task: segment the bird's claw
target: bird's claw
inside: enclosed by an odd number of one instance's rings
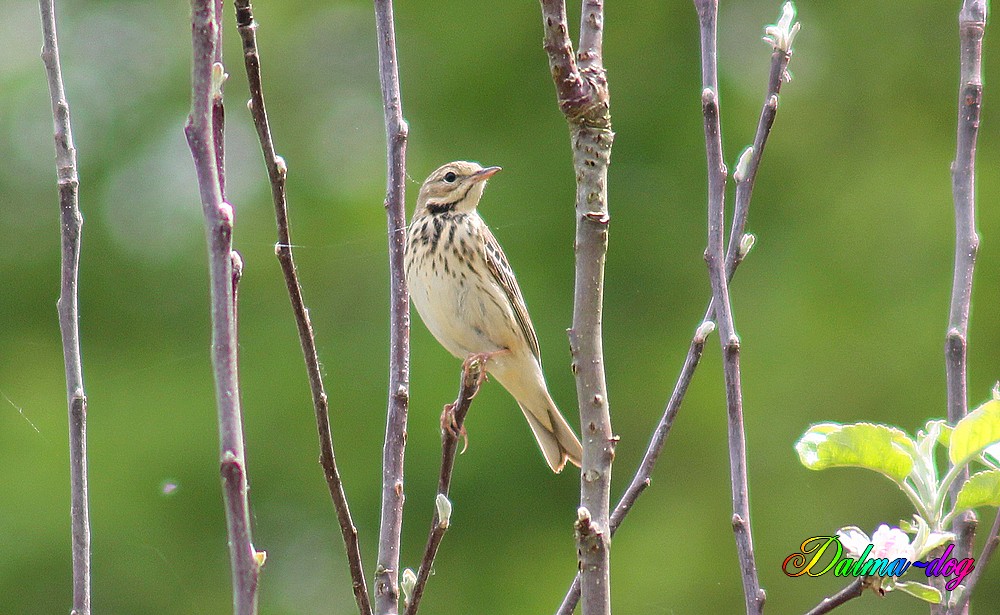
[[[442,433],[445,433],[456,439],[462,436],[463,440],[463,447],[459,454],[464,454],[468,446],[468,435],[464,425],[459,426],[455,416],[456,403],[450,403],[445,405],[440,420]]]
[[[470,355],[463,361],[462,370],[464,374],[470,374],[474,372],[477,374],[477,385],[480,385],[487,380],[487,374],[486,365],[495,353],[475,353]]]
[[[463,382],[463,391],[459,395],[468,395],[470,399],[477,393],[482,383],[487,380],[487,364],[495,355],[509,351],[505,348],[497,351],[470,354],[462,364]],[[444,405],[440,421],[442,433],[456,439],[460,437],[463,439],[463,446],[460,454],[465,452],[468,447],[468,435],[464,425],[459,425],[455,415],[458,401]]]
[[[478,374],[477,386],[488,380],[487,371],[487,366],[488,362],[498,355],[509,352],[509,348],[503,348],[499,350],[488,352],[470,354],[465,360],[462,367],[463,373],[468,374],[475,370]]]

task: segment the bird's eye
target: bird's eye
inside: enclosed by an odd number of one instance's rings
[[[444,177],[444,181],[451,183],[455,182],[455,181],[457,177],[455,173],[453,172],[447,172]]]

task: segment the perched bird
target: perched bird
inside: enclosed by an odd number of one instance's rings
[[[485,362],[486,370],[510,392],[519,404],[548,464],[554,472],[560,472],[568,461],[579,467],[582,454],[582,445],[549,395],[541,368],[539,345],[519,287],[503,250],[477,211],[487,179],[499,171],[501,167],[484,167],[474,162],[459,161],[446,164],[433,172],[422,185],[407,236],[405,268],[412,301],[430,332],[451,354],[464,359],[477,356]]]

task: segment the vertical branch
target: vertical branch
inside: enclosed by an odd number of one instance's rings
[[[576,177],[576,250],[573,324],[569,334],[581,421],[583,452],[581,472],[581,497],[576,529],[584,615],[610,614],[610,496],[611,472],[616,440],[612,430],[605,374],[602,335],[602,317],[605,259],[607,250],[609,218],[607,199],[607,176],[613,137],[609,106],[609,93],[602,53],[604,12],[602,0],[584,0],[581,14],[580,53],[575,58],[569,37],[564,0],[541,0],[544,29],[543,45],[548,57],[559,105],[569,124]]]
[[[460,390],[455,402],[447,405],[442,416],[442,455],[435,511],[432,522],[424,555],[412,589],[407,597],[405,615],[416,615],[427,582],[439,547],[450,522],[450,503],[448,499],[459,438],[473,399],[478,392],[484,377],[483,364],[476,361],[467,361],[463,366]],[[445,420],[451,418],[453,423],[449,426],[445,426]],[[442,506],[448,513],[442,517]]]
[[[639,497],[651,483],[651,474],[668,436],[677,413],[696,369],[701,359],[707,336],[714,328],[713,323],[705,321],[698,328],[689,348],[685,363],[663,415],[653,434],[645,455],[629,486],[610,516],[610,530],[612,537]],[[581,597],[582,587],[582,575],[578,573],[555,615],[572,615]]]
[[[960,77],[956,156],[951,168],[956,227],[954,274],[945,351],[949,424],[953,425],[966,416],[968,409],[967,380],[967,340],[974,267],[979,244],[975,226],[975,160],[982,91],[981,59],[987,9],[985,0],[964,0],[959,16],[960,52]],[[957,537],[958,557],[967,557],[972,553],[976,520],[973,511],[967,511],[956,518],[953,528]],[[968,469],[952,485],[951,495],[953,500],[968,478]]]
[[[733,498],[733,523],[743,582],[747,614],[763,612],[764,594],[759,585],[753,552],[748,495],[745,440],[740,373],[740,341],[735,331],[730,302],[724,250],[724,202],[727,171],[723,158],[718,98],[716,29],[718,0],[695,0],[701,29],[702,74],[703,82],[702,101],[705,127],[708,181],[708,245],[705,255],[711,280],[716,317],[723,354],[728,414],[731,479]]]
[[[250,0],[235,0],[237,26],[241,37],[250,94],[249,108],[257,131],[270,183],[275,211],[278,237],[275,252],[282,270],[296,323],[307,372],[316,420],[320,449],[320,462],[338,519],[345,545],[355,598],[361,615],[371,615],[372,609],[364,572],[358,537],[336,461],[330,421],[328,400],[319,363],[314,334],[305,303],[293,256],[286,196],[286,180],[287,168],[283,159],[276,154],[270,129],[262,87],[260,61],[256,39],[257,24],[254,19]]]
[[[776,115],[779,94],[791,55],[791,51],[774,45],[767,88],[753,144],[740,159],[745,171],[737,176],[736,203],[726,258],[727,281],[731,279],[753,244],[753,238],[744,234],[755,177]],[[690,343],[684,365],[659,422],[654,431],[646,452],[631,482],[611,514],[610,521],[612,537],[639,497],[651,483],[652,472],[661,453],[694,374],[700,362],[707,336],[714,330],[715,308],[714,300],[710,299],[705,314]],[[580,576],[576,576],[556,615],[571,615],[580,598]]]
[[[398,567],[403,505],[403,466],[408,406],[409,358],[409,296],[405,278],[403,255],[405,244],[405,158],[407,127],[402,114],[394,28],[392,0],[375,0],[380,76],[387,138],[387,187],[385,203],[387,218],[390,286],[390,355],[388,405],[383,460],[383,482],[381,523],[375,583],[375,610],[379,615],[398,614]]]
[[[224,132],[225,122],[225,114],[220,82],[218,86],[218,92],[213,92],[212,103],[212,127],[216,166],[222,199],[226,200],[225,146]],[[215,48],[213,56],[213,66],[223,67],[223,30],[221,26],[223,11],[223,0],[214,0],[213,8],[216,20],[219,26],[215,33]],[[223,73],[220,79],[223,81],[229,76]]]
[[[61,70],[53,0],[39,0],[43,35],[42,59],[46,71],[53,115],[56,168],[61,216],[61,290],[57,306],[62,340],[67,391],[70,456],[73,589],[73,615],[89,615],[91,611],[90,532],[87,474],[86,421],[87,405],[82,372],[82,362],[79,339],[78,282],[80,247],[83,220],[78,201],[78,178],[76,152],[72,136],[69,105],[65,94]]]
[[[994,518],[993,524],[981,550],[979,557],[975,558],[975,567],[964,583],[965,589],[960,599],[952,609],[952,613],[967,613],[967,607],[975,588],[988,566],[997,548],[1000,544],[1000,511],[998,511]]]
[[[217,400],[220,442],[220,467],[227,521],[233,584],[234,611],[238,615],[256,614],[259,571],[262,559],[252,545],[247,481],[237,371],[237,333],[235,321],[232,248],[233,207],[223,199],[219,153],[222,149],[216,146],[213,107],[220,98],[224,72],[219,61],[219,23],[213,0],[192,0],[193,61],[192,66],[192,109],[184,129],[195,165],[205,220],[209,262],[212,329],[212,358]]]

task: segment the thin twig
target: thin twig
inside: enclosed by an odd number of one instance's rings
[[[956,228],[956,237],[953,284],[945,349],[949,423],[954,425],[968,414],[967,373],[967,341],[974,266],[979,245],[975,224],[975,161],[982,92],[982,76],[981,72],[982,44],[986,22],[987,0],[965,0],[959,15],[960,55],[960,77],[956,156],[951,168]],[[955,518],[952,528],[959,540],[956,545],[957,557],[966,557],[973,551],[975,533],[968,527],[975,522],[975,513],[967,511]],[[952,502],[968,478],[968,469],[951,485]]]
[[[951,610],[955,613],[962,613],[966,611],[973,592],[977,584],[984,573],[996,549],[1000,544],[1000,510],[998,510],[979,557],[975,559],[975,568],[968,578],[962,597]]]
[[[233,302],[234,320],[238,330],[239,318],[238,302],[239,296],[239,284],[242,278],[244,266],[242,257],[237,250],[231,251],[232,275],[232,286]]]
[[[408,128],[402,114],[394,29],[392,0],[375,0],[376,25],[378,42],[379,70],[387,138],[387,185],[385,203],[387,217],[390,289],[390,356],[388,404],[383,459],[382,505],[377,566],[375,576],[375,608],[378,615],[397,614],[399,606],[398,565],[403,506],[403,467],[409,395],[409,296],[405,278],[403,255],[405,244],[405,155]]]
[[[221,94],[221,83],[219,83],[219,95],[212,97],[212,127],[216,166],[222,199],[226,202],[225,137],[225,111],[223,98]],[[223,0],[214,0],[213,9],[218,25],[215,35],[215,48],[213,56],[213,63],[223,66],[223,30],[222,26]],[[221,78],[225,80],[228,76],[223,73]]]
[[[703,81],[702,101],[705,125],[708,183],[708,245],[705,255],[711,279],[721,346],[723,351],[728,413],[731,478],[733,497],[733,525],[743,582],[747,614],[758,614],[763,612],[764,594],[759,585],[753,551],[747,480],[746,452],[740,368],[740,341],[735,331],[730,302],[724,250],[724,203],[727,172],[723,156],[718,98],[716,25],[718,5],[717,0],[695,0],[701,28],[702,73]]]
[[[56,168],[61,216],[61,289],[57,306],[62,340],[67,391],[70,452],[73,589],[73,615],[91,615],[91,544],[87,474],[87,450],[86,427],[87,404],[82,373],[82,362],[79,339],[78,290],[79,261],[83,220],[78,201],[78,179],[76,151],[72,136],[69,105],[65,93],[61,70],[53,0],[39,0],[43,34],[42,58],[47,76],[53,115]]]
[[[217,128],[213,126],[213,106],[220,97],[224,72],[218,58],[220,24],[213,0],[192,0],[193,61],[192,66],[192,110],[184,129],[195,165],[205,220],[209,260],[212,327],[212,358],[217,400],[220,444],[220,468],[225,504],[232,571],[234,610],[237,615],[256,614],[260,562],[252,543],[237,369],[237,332],[235,324],[232,247],[233,207],[222,198],[219,150],[215,143]]]
[[[569,125],[576,176],[576,245],[573,325],[569,332],[581,422],[583,453],[581,472],[581,497],[576,529],[584,615],[609,615],[611,611],[610,576],[610,498],[611,472],[616,440],[611,423],[604,364],[602,322],[604,271],[610,220],[607,199],[607,178],[613,137],[609,105],[609,93],[602,53],[604,14],[603,0],[582,0],[579,54],[575,59],[569,35],[564,0],[541,0],[544,29],[543,45],[548,57],[559,105]]]
[[[256,26],[250,0],[235,0],[236,19],[243,46],[245,64],[251,98],[248,105],[257,131],[270,183],[275,212],[278,237],[275,252],[282,270],[294,315],[307,372],[316,420],[320,451],[320,462],[338,519],[345,545],[355,598],[361,615],[371,615],[372,609],[366,581],[358,537],[336,462],[329,413],[329,406],[319,362],[314,333],[305,303],[294,260],[287,209],[286,188],[287,168],[283,159],[276,154],[270,129],[262,87],[260,61],[256,39]]]
[[[672,393],[640,464],[630,484],[612,512],[610,521],[612,537],[639,497],[651,483],[652,473],[700,361],[707,335],[714,329],[714,299],[710,298],[705,314],[690,343],[688,352]],[[776,116],[780,91],[791,55],[790,51],[775,49],[772,55],[769,79],[752,149],[747,162],[747,172],[737,183],[735,208],[726,259],[727,280],[732,280],[736,270],[746,255],[750,245],[744,245],[745,229],[753,187],[767,141]],[[580,594],[580,578],[578,573],[557,612],[557,615],[571,615],[579,600]]]
[[[650,484],[652,471],[665,442],[695,370],[701,358],[707,336],[711,328],[700,327],[691,342],[682,372],[675,385],[674,390],[666,409],[653,435],[644,457],[631,483],[610,517],[610,524],[612,536],[615,532],[638,498]],[[581,597],[581,576],[578,572],[572,584],[555,615],[572,615]]]
[[[851,600],[860,597],[863,592],[863,578],[859,577],[834,595],[823,599],[818,605],[806,613],[806,615],[823,615]]]
[[[473,399],[479,390],[483,375],[482,364],[476,361],[468,361],[463,367],[460,389],[455,402],[446,406],[445,412],[452,417],[451,428],[442,429],[442,455],[437,498],[448,498],[460,434]],[[405,611],[406,615],[416,615],[424,589],[429,578],[438,549],[445,533],[449,526],[449,519],[441,519],[439,507],[436,506],[423,558],[417,576],[416,582],[407,602]]]

